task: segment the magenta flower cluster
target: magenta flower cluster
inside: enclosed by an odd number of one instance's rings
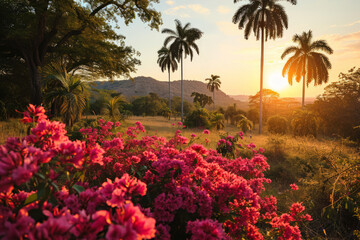
[[[48,120],[42,107],[29,106],[28,111],[24,113],[23,123],[31,123],[35,125],[31,130],[31,134],[22,139],[10,137],[4,146],[0,146],[0,238],[9,239],[65,239],[170,239],[175,237],[179,239],[263,239],[269,236],[275,239],[302,239],[298,223],[312,220],[310,216],[304,213],[304,208],[301,203],[294,203],[287,214],[277,215],[276,198],[272,196],[263,196],[264,184],[271,181],[263,176],[269,166],[264,156],[260,154],[263,150],[253,151],[252,157],[227,159],[216,151],[190,141],[178,130],[173,138],[168,140],[162,137],[145,135],[145,129],[140,122],[124,130],[120,129],[122,124],[99,120],[97,127],[81,129],[83,140],[69,141],[64,124]],[[233,143],[234,139],[230,136],[224,140]],[[256,148],[250,144],[251,149]]]

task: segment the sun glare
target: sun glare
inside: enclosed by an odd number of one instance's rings
[[[288,82],[286,78],[282,77],[281,73],[272,73],[268,78],[268,84],[269,88],[275,91],[279,91],[284,89],[289,86]]]

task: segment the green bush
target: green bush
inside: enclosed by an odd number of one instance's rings
[[[188,115],[186,117],[184,122],[185,126],[192,128],[194,127],[198,127],[211,128],[212,126],[211,122],[210,121],[210,116],[209,112],[205,109],[204,108],[200,108],[193,111]]]
[[[288,122],[286,118],[276,115],[271,117],[267,120],[267,126],[268,130],[270,133],[281,134],[285,134],[287,131],[288,126]]]
[[[318,130],[317,124],[317,120],[316,116],[312,113],[308,111],[304,110],[297,110],[293,115],[293,119],[291,123],[292,125],[293,130],[293,134],[296,136],[307,136],[311,135],[315,137],[317,136],[317,128]]]

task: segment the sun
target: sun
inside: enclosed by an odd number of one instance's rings
[[[282,76],[281,73],[273,73],[268,77],[267,81],[269,88],[275,91],[279,91],[284,89],[288,87],[289,85],[287,79]]]

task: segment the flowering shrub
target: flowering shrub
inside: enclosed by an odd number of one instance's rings
[[[216,151],[195,143],[182,136],[179,129],[170,140],[160,137],[144,135],[145,130],[140,122],[120,133],[120,123],[106,122],[100,119],[97,127],[80,130],[85,141],[70,141],[66,134],[65,127],[62,123],[48,121],[43,111],[34,107],[35,111],[23,113],[26,119],[31,119],[38,124],[31,129],[31,134],[22,139],[9,138],[5,145],[0,146],[0,223],[0,237],[7,239],[19,238],[40,239],[57,239],[70,238],[93,239],[101,238],[110,239],[168,239],[172,238],[183,239],[262,239],[268,237],[282,239],[301,239],[299,223],[312,220],[310,216],[303,213],[304,207],[299,203],[294,203],[288,213],[278,215],[274,196],[262,197],[265,183],[271,180],[264,178],[264,173],[269,167],[264,156],[255,151],[253,144],[248,144],[252,154],[250,159],[238,157],[231,159],[225,158]],[[45,116],[39,117],[30,116],[39,112]]]

